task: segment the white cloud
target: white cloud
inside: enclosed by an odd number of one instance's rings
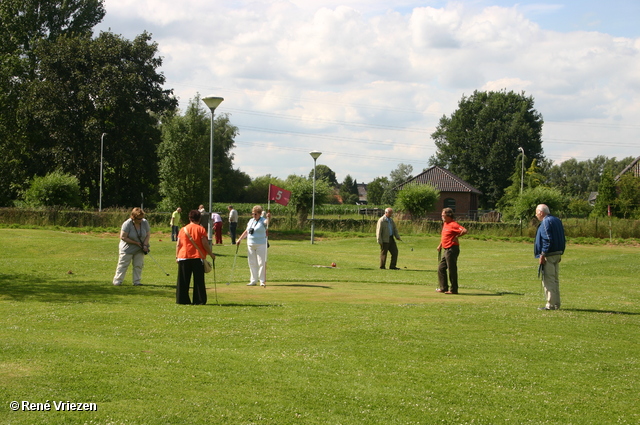
[[[511,90],[533,96],[538,110],[545,117],[545,153],[553,160],[562,160],[571,155],[583,160],[597,155],[618,156],[640,155],[640,125],[635,123],[640,109],[640,38],[623,38],[601,33],[581,31],[549,31],[531,18],[576,13],[572,7],[547,6],[525,1],[504,7],[492,6],[477,8],[478,2],[408,1],[389,2],[360,0],[332,1],[223,1],[106,0],[107,18],[103,27],[131,38],[148,28],[165,58],[163,68],[169,87],[174,87],[183,105],[198,92],[225,96],[220,112],[231,111],[233,123],[241,128],[235,164],[254,177],[269,173],[283,177],[290,173],[307,174],[312,164],[307,152],[316,148],[326,152],[319,161],[331,167],[341,179],[348,173],[361,182],[389,173],[400,162],[411,163],[419,173],[435,150],[430,137],[441,116],[452,114],[463,94],[469,95],[475,90]],[[591,144],[577,145],[567,140],[590,140]],[[568,120],[576,125],[554,125]]]

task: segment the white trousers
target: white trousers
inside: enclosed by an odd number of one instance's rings
[[[248,263],[250,268],[251,276],[250,283],[254,284],[261,283],[261,284],[266,283],[266,272],[267,250],[267,244],[252,244],[248,246]]]
[[[543,284],[545,296],[547,302],[546,307],[556,309],[560,308],[561,303],[560,299],[559,282],[559,264],[561,260],[561,255],[553,255],[546,258],[546,263],[544,264],[542,285]]]
[[[133,284],[140,284],[141,276],[144,263],[144,254],[141,250],[136,253],[134,254],[128,254],[121,252],[120,253],[115,275],[113,281],[113,285],[120,285],[124,280],[128,267],[133,260]]]

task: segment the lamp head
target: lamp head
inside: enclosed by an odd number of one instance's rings
[[[310,154],[314,160],[318,160],[317,159],[322,153],[323,152],[313,150],[315,151],[311,151]]]
[[[212,111],[216,109],[224,99],[221,97],[215,97],[212,96],[208,97],[202,98],[202,100],[207,106]]]

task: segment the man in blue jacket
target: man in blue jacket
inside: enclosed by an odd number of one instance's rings
[[[545,294],[546,304],[541,310],[555,310],[559,309],[561,304],[559,288],[559,264],[565,249],[565,240],[564,229],[561,220],[551,215],[548,206],[544,204],[539,204],[536,209],[536,217],[541,222],[537,230],[534,248],[534,255],[538,259],[543,272],[542,282]]]

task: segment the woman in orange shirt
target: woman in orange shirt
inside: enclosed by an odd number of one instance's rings
[[[454,211],[450,208],[444,208],[441,215],[443,222],[443,227],[441,235],[441,242],[436,249],[440,252],[444,248],[445,252],[440,261],[438,269],[439,288],[435,291],[448,294],[458,294],[458,280],[457,261],[460,251],[458,237],[467,233],[467,229],[455,222],[454,217]],[[451,284],[449,289],[447,278],[447,268],[449,271],[449,279]]]
[[[178,232],[178,239],[176,247],[176,260],[178,264],[178,273],[176,293],[176,304],[192,304],[191,299],[189,297],[189,290],[191,277],[193,274],[193,305],[203,305],[207,303],[207,298],[204,275],[204,266],[203,262],[206,258],[207,253],[215,262],[215,256],[212,252],[208,240],[207,230],[200,226],[201,213],[197,210],[192,210],[189,214],[190,223]]]

